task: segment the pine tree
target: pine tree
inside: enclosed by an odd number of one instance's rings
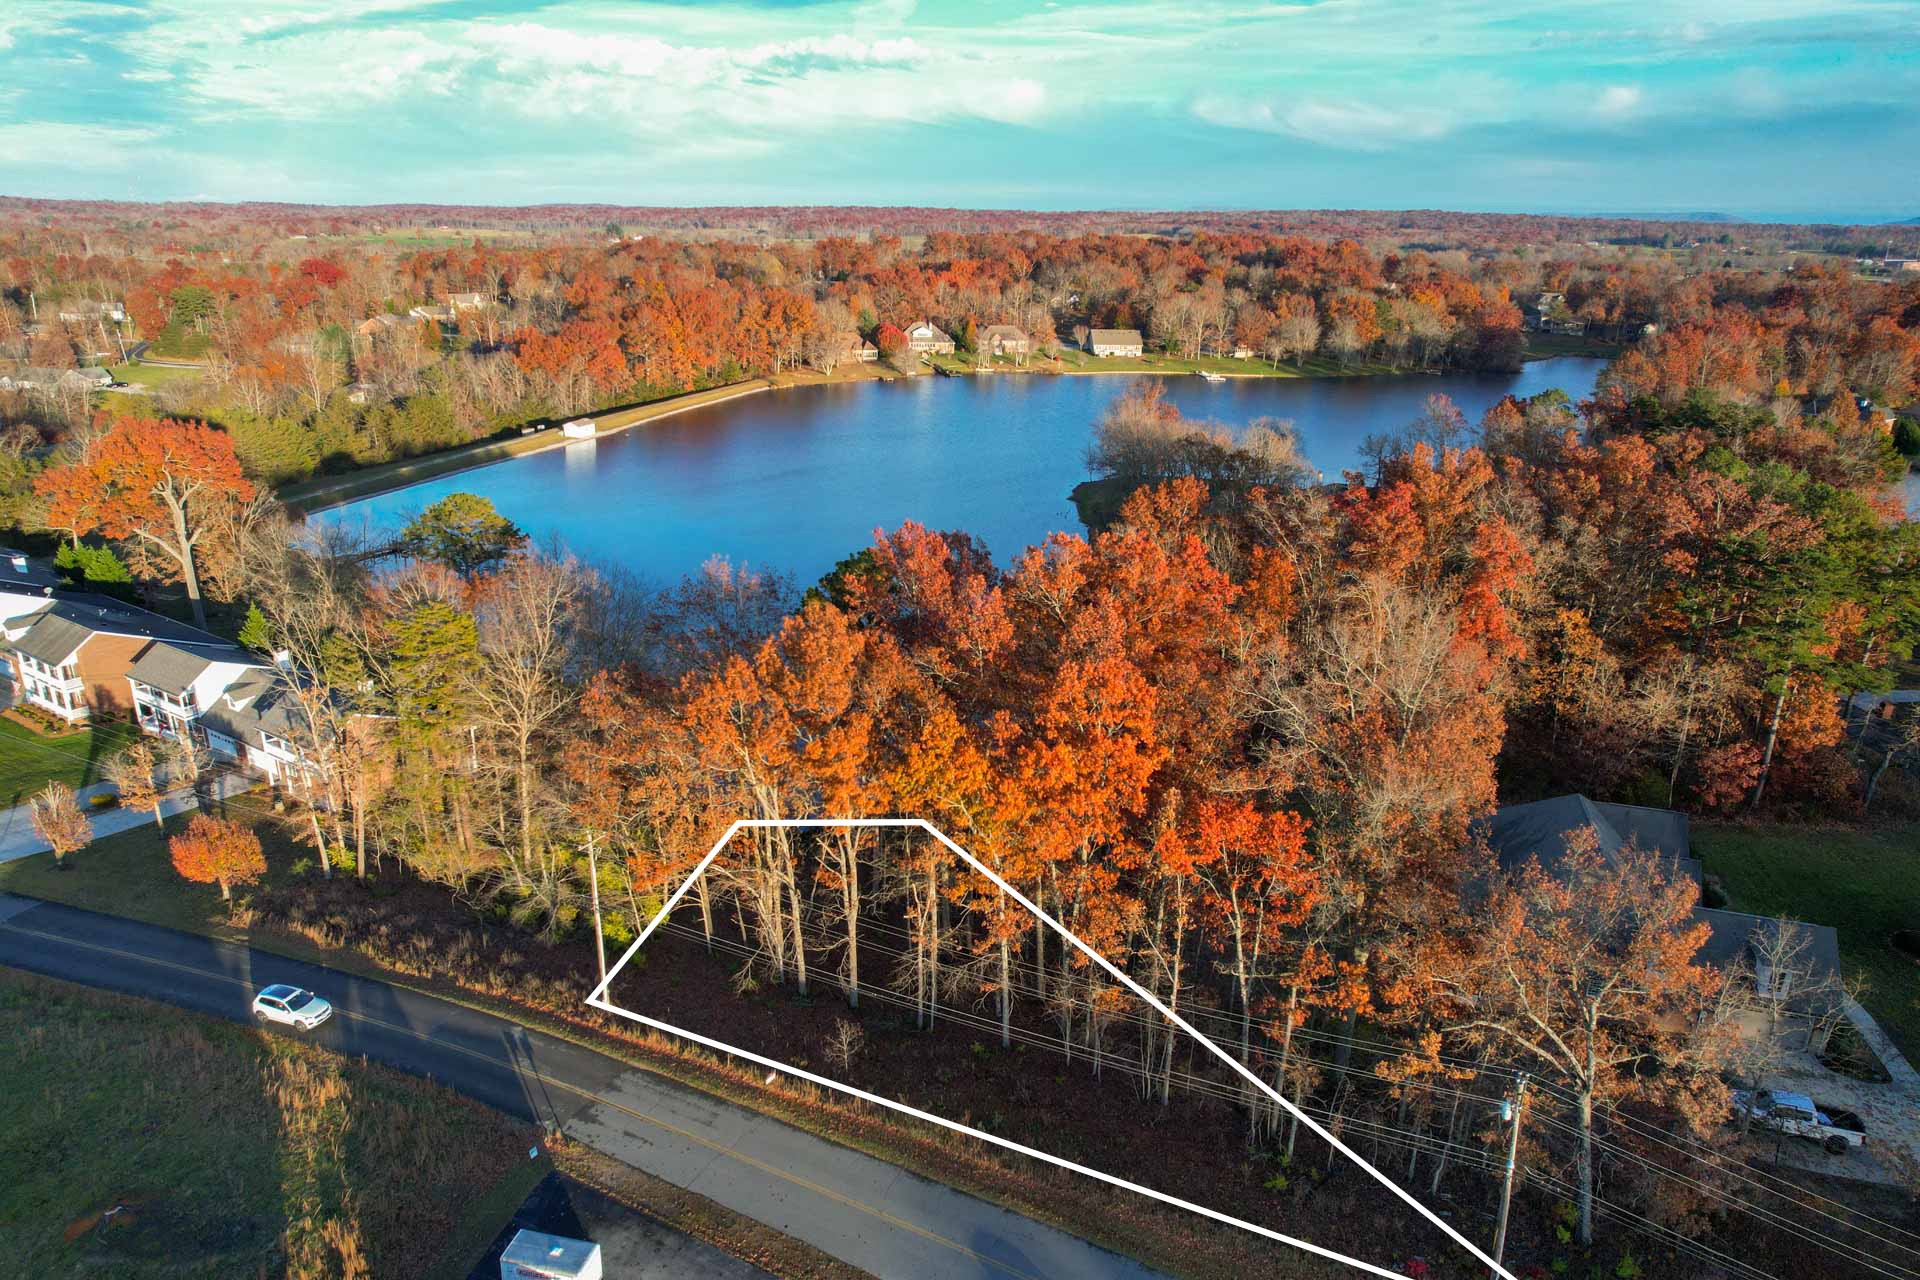
[[[241,645],[257,653],[268,653],[273,648],[268,622],[257,603],[250,603],[243,623],[237,637]]]

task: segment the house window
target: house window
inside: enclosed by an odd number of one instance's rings
[[[1762,958],[1755,961],[1755,977],[1758,994],[1763,998],[1775,1001],[1782,1001],[1788,998],[1794,985],[1795,973],[1791,970],[1775,967]]]

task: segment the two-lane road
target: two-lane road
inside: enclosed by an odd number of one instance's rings
[[[258,986],[285,981],[319,991],[335,1005],[337,1015],[314,1034],[319,1043],[439,1081],[489,1105],[561,1130],[570,1138],[700,1194],[882,1278],[1024,1280],[1066,1276],[1146,1280],[1157,1273],[1070,1235],[779,1122],[628,1066],[611,1057],[476,1010],[387,984],[176,931],[0,893],[0,963],[243,1021]]]

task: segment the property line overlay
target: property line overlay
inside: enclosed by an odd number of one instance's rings
[[[586,1004],[652,1028],[860,1100],[1208,1218],[1388,1280],[1404,1280],[1403,1274],[1316,1244],[910,1106],[617,1005],[607,998],[612,983],[736,834],[743,831],[773,829],[907,828],[925,831],[1144,1002],[1207,1049],[1218,1059],[1484,1264],[1501,1280],[1519,1280],[1514,1274],[1225,1050],[1075,935],[973,855],[926,820],[917,818],[843,818],[839,819],[738,819],[725,831],[586,999]]]

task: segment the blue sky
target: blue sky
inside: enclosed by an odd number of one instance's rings
[[[133,199],[269,199],[324,202],[905,204],[1045,208],[1438,208],[1581,212],[1724,211],[1740,215],[1879,220],[1920,216],[1920,0],[1662,0],[1657,4],[1495,3],[1490,0],[1327,0],[1323,3],[911,3],[619,3],[591,0],[0,0],[0,194]]]

